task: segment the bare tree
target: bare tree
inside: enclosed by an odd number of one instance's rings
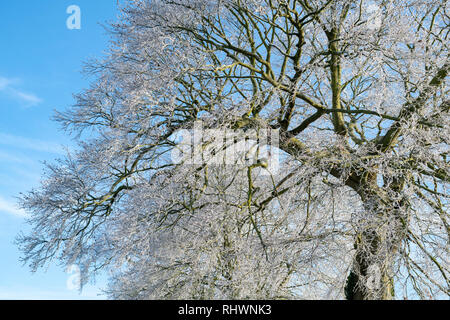
[[[97,78],[91,87],[77,96],[77,103],[66,112],[55,115],[65,129],[78,134],[81,148],[56,164],[50,165],[40,188],[22,197],[22,206],[32,213],[33,231],[17,240],[33,270],[56,258],[67,264],[78,263],[82,269],[84,281],[101,269],[114,270],[108,292],[112,298],[133,299],[166,298],[265,298],[348,299],[443,298],[449,295],[448,151],[449,127],[448,73],[450,68],[448,45],[449,27],[448,1],[416,0],[401,1],[329,0],[172,0],[156,1],[134,0],[122,9],[122,19],[110,29],[114,37],[107,57],[88,63],[86,70]],[[179,130],[193,131],[200,120],[203,128],[237,134],[227,146],[208,134],[194,146],[196,161],[173,161],[173,155],[180,147]],[[231,164],[219,154],[249,134],[256,150],[248,161],[249,148],[239,152]],[[279,169],[272,171],[261,151],[266,147],[280,152]],[[258,139],[261,132],[271,137],[264,143]],[[211,162],[209,157],[219,155],[220,161]]]

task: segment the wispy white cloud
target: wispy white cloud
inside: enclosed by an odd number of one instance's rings
[[[14,82],[16,82],[11,79],[6,78],[2,77],[0,77],[0,91],[5,89],[14,83]]]
[[[42,99],[32,93],[26,92],[16,87],[20,81],[18,79],[12,78],[0,77],[0,92],[3,92],[10,96],[14,99],[18,101],[28,107],[31,107],[42,103]]]
[[[34,106],[40,104],[42,101],[43,100],[33,94],[20,91],[16,89],[10,88],[10,91],[13,96],[22,101],[28,106]]]
[[[80,295],[79,293],[67,290],[55,289],[54,291],[50,290],[46,290],[33,287],[28,287],[22,286],[20,287],[0,287],[0,300],[106,300],[106,297],[99,292],[99,290],[92,289],[90,290],[84,290]]]
[[[57,154],[65,154],[64,148],[60,145],[56,143],[52,142],[35,139],[18,136],[0,132],[0,145],[5,145],[14,147],[42,152],[45,152]]]
[[[8,152],[9,151],[0,150],[0,162],[12,163],[31,166],[36,164],[36,161],[33,160],[28,157],[25,156],[25,155]]]
[[[23,218],[28,216],[28,214],[23,210],[17,207],[17,205],[12,201],[7,200],[0,196],[0,213],[2,212],[13,215],[17,217],[19,217]]]

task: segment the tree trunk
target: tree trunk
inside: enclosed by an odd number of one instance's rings
[[[353,263],[345,288],[345,295],[347,300],[392,300],[394,296],[394,286],[392,274],[393,263],[399,246],[405,237],[409,220],[407,212],[408,203],[405,198],[399,196],[404,186],[404,179],[395,178],[390,184],[380,188],[377,184],[376,174],[364,170],[363,173],[351,175],[347,182],[360,196],[366,210],[366,215],[360,226],[360,230],[355,241],[355,248],[356,252]]]
[[[347,279],[345,290],[345,295],[347,300],[389,300],[393,299],[394,295],[393,281],[390,275],[391,259],[381,252],[380,245],[382,240],[376,231],[372,230],[367,230],[358,237],[355,244],[356,256],[351,271]],[[391,252],[392,256],[395,254]]]

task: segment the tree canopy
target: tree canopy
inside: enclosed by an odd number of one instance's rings
[[[128,0],[117,23],[110,24],[111,42],[107,55],[86,64],[86,72],[95,78],[90,87],[77,95],[76,105],[54,116],[64,128],[78,137],[79,149],[48,167],[40,187],[22,196],[21,205],[32,214],[30,222],[34,230],[17,238],[25,259],[34,270],[55,259],[65,264],[79,264],[84,282],[103,269],[112,272],[108,295],[116,299],[251,299],[340,299],[445,298],[449,296],[449,144],[449,8],[447,0],[338,0]],[[211,132],[181,148],[180,132],[195,134],[198,125]],[[253,141],[252,147],[240,149],[232,160],[221,154],[240,141]],[[188,150],[198,161],[173,160],[179,149]],[[225,144],[219,132],[231,133]],[[279,162],[271,162],[276,154]]]

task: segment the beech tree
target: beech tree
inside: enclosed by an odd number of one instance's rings
[[[112,41],[106,56],[86,64],[86,72],[95,78],[90,87],[76,96],[77,103],[54,118],[79,139],[79,149],[47,167],[41,186],[21,197],[21,204],[31,215],[32,232],[17,237],[26,261],[34,271],[55,259],[67,265],[79,264],[84,283],[104,269],[112,273],[107,293],[113,299],[418,299],[441,299],[449,297],[449,161],[449,108],[448,89],[450,16],[447,0],[208,0],[128,0],[117,23],[111,24]],[[231,159],[226,151],[241,142],[246,143]],[[203,129],[201,140],[194,138],[199,125]],[[191,141],[181,139],[182,132],[194,135]],[[218,133],[227,132],[227,140]]]

